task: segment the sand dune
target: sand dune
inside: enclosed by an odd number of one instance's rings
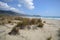
[[[0,40],[47,40],[47,38],[52,37],[51,40],[58,40],[59,39],[58,35],[58,31],[60,27],[59,28],[60,24],[60,20],[56,20],[48,19],[43,19],[42,20],[47,22],[45,23],[43,28],[38,28],[35,30],[32,29],[28,30],[27,29],[23,30],[19,30],[20,34],[21,35],[8,35],[8,31],[9,33],[12,28],[8,28],[5,26],[0,26],[0,30],[2,30],[6,31],[1,34],[0,32]],[[10,24],[9,27],[11,26]],[[2,35],[3,35],[3,36],[2,37]]]

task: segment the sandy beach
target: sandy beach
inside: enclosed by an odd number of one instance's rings
[[[43,28],[38,28],[34,30],[33,29],[27,30],[28,29],[20,30],[19,31],[20,34],[18,35],[8,35],[8,31],[9,33],[14,25],[10,25],[10,23],[7,28],[7,25],[0,25],[0,30],[4,32],[0,32],[0,40],[47,40],[47,38],[51,37],[51,40],[59,40],[60,37],[58,35],[58,31],[60,28],[60,20],[48,19],[46,19],[42,18],[43,21],[46,21],[46,24],[45,22]]]

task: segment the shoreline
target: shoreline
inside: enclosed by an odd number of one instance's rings
[[[56,20],[60,20],[60,18],[56,18],[48,17],[32,17],[22,16],[20,17],[27,18],[34,18],[41,19],[39,18],[45,19],[49,19]]]

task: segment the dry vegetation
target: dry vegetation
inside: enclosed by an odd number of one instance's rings
[[[22,21],[22,22],[18,22],[16,23],[17,25],[11,29],[12,29],[11,32],[9,32],[10,35],[12,32],[13,34],[16,33],[17,34],[19,32],[19,29],[25,29],[27,25],[28,26],[28,25],[37,25],[37,27],[42,28],[44,24],[43,24],[41,19],[36,19],[36,18],[30,19],[30,18],[23,18],[18,16],[2,16],[2,17],[0,17],[0,20],[1,22],[0,22],[0,25],[4,25],[4,24],[10,24],[10,23],[13,23],[13,21],[11,20]],[[28,28],[30,28],[30,26]],[[15,22],[14,22],[15,23]],[[44,23],[45,23],[45,22]]]
[[[58,30],[58,40],[60,40],[60,27]]]
[[[12,27],[14,28],[10,31],[12,32],[7,33],[10,35],[14,34],[13,35],[19,34],[19,27]]]
[[[52,38],[53,37],[49,37],[48,39],[47,37],[47,40],[51,40]]]
[[[22,21],[22,23],[17,23],[17,26],[16,27],[20,26],[18,27],[20,27],[28,25],[37,25],[37,27],[43,27],[44,24],[43,24],[41,19],[35,19],[23,18]]]
[[[32,19],[26,18],[22,18],[22,22],[16,23],[18,24],[14,27],[17,28],[15,27],[19,27],[21,29],[25,29],[27,26],[27,29],[31,29],[31,27],[29,26],[34,25],[38,25],[32,29],[36,29],[37,27],[42,28],[43,28],[43,25],[45,24],[43,24],[41,19]],[[13,31],[14,29],[15,28],[12,29]],[[15,30],[16,30],[17,29],[15,29]],[[17,31],[17,33],[18,33],[18,32]]]

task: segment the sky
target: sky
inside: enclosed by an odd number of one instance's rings
[[[36,15],[47,16],[60,16],[60,0],[0,0],[0,10],[9,10],[14,11],[20,13],[32,15]]]

